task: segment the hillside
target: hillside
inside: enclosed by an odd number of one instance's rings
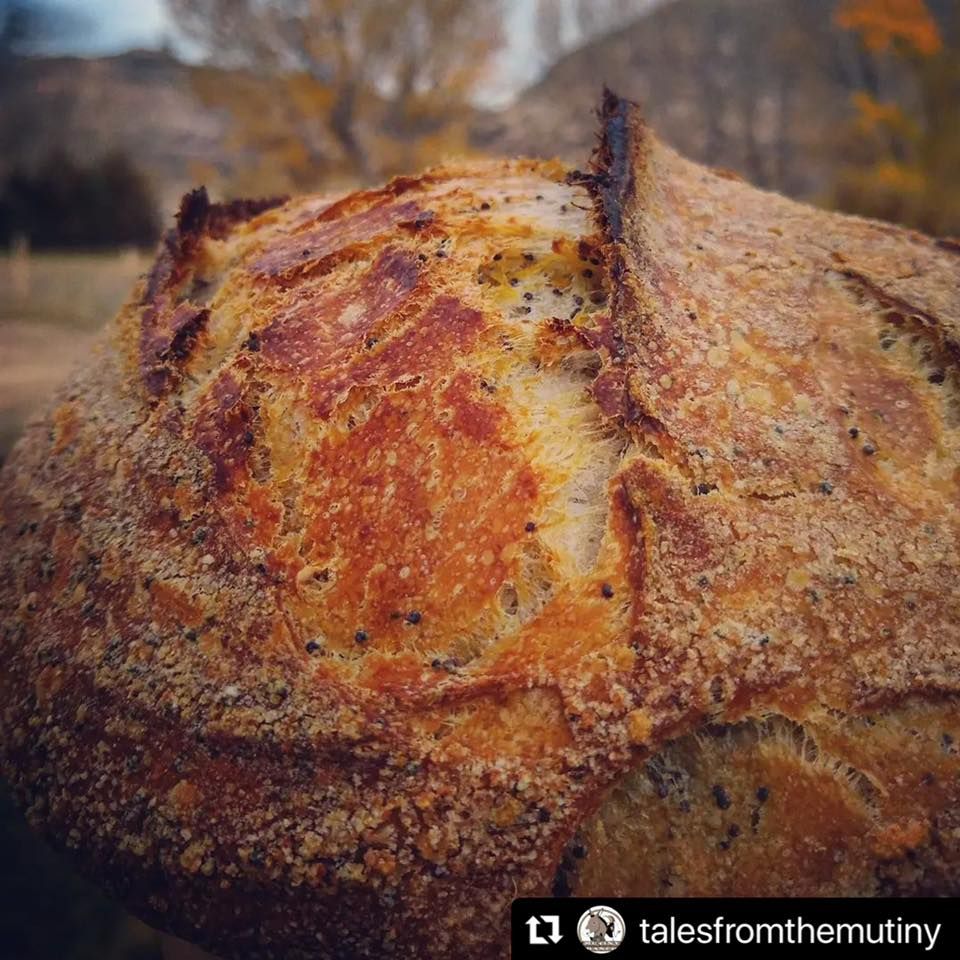
[[[849,39],[831,24],[832,0],[673,0],[621,30],[589,43],[558,61],[539,83],[525,91],[514,105],[498,114],[487,115],[473,130],[477,147],[498,152],[559,155],[581,163],[595,142],[593,108],[601,83],[640,103],[659,135],[694,159],[738,171],[752,181],[800,196],[815,196],[823,185],[837,123],[847,115],[856,65],[845,60],[854,53]]]
[[[89,163],[114,150],[124,151],[148,177],[164,210],[174,209],[179,196],[196,181],[227,165],[229,156],[226,141],[229,119],[201,105],[191,89],[191,68],[164,52],[133,51],[116,56],[92,59],[69,57],[16,59],[6,67],[0,79],[0,177],[15,164],[32,166],[60,147],[82,163]]]
[[[594,109],[602,83],[640,103],[660,136],[694,159],[735,170],[754,183],[806,199],[825,200],[846,147],[841,138],[850,131],[851,93],[866,86],[865,64],[853,37],[833,25],[836,0],[671,0],[618,31],[588,43],[559,60],[538,83],[522,92],[513,105],[499,112],[479,111],[461,118],[468,130],[467,145],[478,153],[560,156],[582,166],[594,147]],[[82,162],[94,160],[111,149],[123,150],[150,179],[163,212],[172,212],[182,191],[200,181],[245,192],[276,192],[269,156],[258,164],[239,154],[229,115],[206,106],[197,94],[198,86],[227,85],[240,98],[256,78],[192,67],[163,52],[134,51],[102,59],[38,58],[16,60],[0,73],[0,178],[14,163],[32,164],[59,146]],[[368,112],[358,135],[367,142],[378,169],[398,168],[386,155],[391,105],[386,101]],[[427,136],[411,165],[436,161],[449,146]],[[884,76],[884,96],[893,100],[909,99],[903,78]],[[930,7],[943,16],[949,0],[929,0]],[[321,148],[335,160],[336,144],[323,143]],[[231,176],[243,167],[245,177]]]

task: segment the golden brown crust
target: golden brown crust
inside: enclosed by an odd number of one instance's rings
[[[631,105],[609,96],[605,104],[606,135],[594,189],[610,238],[614,318],[627,349],[627,403],[647,453],[625,469],[627,488],[656,545],[633,622],[654,746],[659,723],[683,731],[699,716],[705,725],[626,775],[581,832],[587,862],[569,864],[577,890],[629,894],[840,894],[956,892],[958,888],[958,640],[957,547],[960,276],[956,256],[926,238],[877,223],[819,213],[684,162],[651,138]],[[645,857],[612,857],[625,841]]]
[[[573,888],[580,892],[956,892],[960,646],[957,635],[957,256],[947,247],[894,228],[813,211],[688,164],[654,141],[627,103],[608,97],[596,170],[566,182],[559,166],[520,161],[445,168],[347,197],[221,209],[191,198],[154,271],[45,419],[32,426],[2,472],[2,758],[28,816],[155,922],[231,956],[483,956],[504,943],[512,897]],[[769,793],[753,824],[758,788]],[[634,868],[606,870],[612,855]]]

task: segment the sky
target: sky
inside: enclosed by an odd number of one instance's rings
[[[81,19],[73,35],[59,38],[56,46],[59,51],[88,55],[111,53],[134,47],[157,47],[174,32],[166,11],[164,0],[59,0],[57,6],[79,15]]]

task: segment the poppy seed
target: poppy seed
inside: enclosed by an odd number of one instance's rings
[[[731,800],[727,792],[724,787],[718,784],[713,786],[712,791],[717,807],[722,810],[728,809],[731,805]]]

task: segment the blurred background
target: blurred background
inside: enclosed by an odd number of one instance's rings
[[[0,0],[0,461],[9,449],[29,411],[45,397],[92,334],[122,303],[184,191],[202,181],[218,197],[346,189],[452,157],[515,154],[559,156],[583,167],[595,142],[594,109],[602,82],[642,103],[659,135],[695,159],[737,171],[750,181],[820,205],[892,220],[938,235],[960,235],[960,0],[35,0]],[[24,831],[0,793],[0,959],[5,960],[143,960],[159,956],[156,937],[75,876]]]

